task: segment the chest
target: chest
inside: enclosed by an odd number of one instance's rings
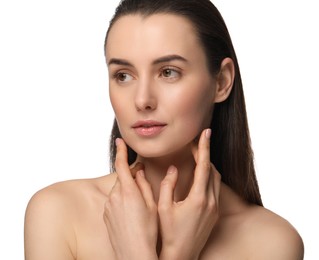
[[[87,221],[86,225],[83,225],[77,236],[77,260],[101,260],[110,259],[108,260],[116,259],[108,235],[106,227],[102,218],[96,218],[93,222]],[[200,257],[201,260],[209,260],[216,259],[221,260],[242,259],[246,259],[247,252],[244,248],[242,242],[235,233],[233,237],[227,234],[224,234],[218,230],[217,234],[213,233],[204,248]]]
[[[215,227],[212,232],[205,246],[202,251],[200,259],[203,260],[215,260],[213,259],[222,260],[230,260],[234,259],[237,260],[241,260],[248,259],[249,252],[249,248],[247,248],[248,242],[245,230],[239,223],[233,223],[230,221],[224,221]]]
[[[104,207],[104,200],[103,198],[97,202],[99,203],[93,203],[88,206],[78,214],[74,223],[76,246],[76,252],[77,260],[103,260],[107,259],[111,260],[116,258],[115,257],[106,226],[103,219]],[[220,260],[227,259],[247,259],[247,246],[246,248],[247,242],[244,238],[245,230],[243,230],[242,225],[236,221],[221,221],[213,230],[202,252],[200,259],[203,260],[209,260],[216,259]]]
[[[107,231],[103,219],[100,223],[92,223],[91,225],[81,229],[80,233],[77,236],[77,260],[89,260],[93,259],[96,260],[115,259],[112,247],[108,237]]]

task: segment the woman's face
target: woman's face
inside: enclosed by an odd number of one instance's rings
[[[169,155],[188,147],[204,128],[209,127],[214,104],[215,82],[208,70],[205,54],[193,27],[188,20],[180,16],[168,14],[156,14],[145,18],[139,15],[130,15],[124,16],[117,20],[110,31],[107,41],[106,53],[110,82],[109,88],[111,101],[122,137],[130,147],[143,157],[160,157]]]

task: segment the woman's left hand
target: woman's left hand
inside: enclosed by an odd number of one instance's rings
[[[156,247],[158,231],[157,212],[157,206],[154,200],[152,190],[150,185],[145,178],[143,168],[139,164],[130,170],[127,160],[127,150],[126,145],[122,139],[116,139],[117,149],[115,164],[116,171],[118,176],[116,182],[107,198],[105,203],[104,218],[112,246],[117,259],[129,260],[138,259],[146,259],[144,260],[158,259],[156,252]],[[133,177],[135,174],[135,181]]]
[[[206,129],[201,135],[198,146],[198,150],[195,151],[194,156],[197,164],[194,173],[194,182],[188,195],[184,201],[174,202],[174,189],[177,181],[178,173],[176,168],[171,166],[162,182],[161,187],[158,207],[160,222],[162,241],[162,249],[160,259],[184,259],[198,259],[200,254],[208,239],[211,232],[219,217],[219,196],[221,179],[220,175],[210,161],[210,129]]]

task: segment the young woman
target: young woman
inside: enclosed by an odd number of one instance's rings
[[[303,259],[303,243],[295,229],[284,219],[263,207],[255,175],[240,74],[236,56],[225,23],[217,10],[209,0],[125,0],[120,3],[110,24],[105,41],[105,53],[109,74],[109,83],[110,98],[116,117],[111,137],[111,163],[114,173],[95,179],[66,181],[49,186],[34,195],[27,208],[25,227],[25,254],[27,260],[48,259],[84,259],[104,260],[109,259],[253,259],[292,260]]]

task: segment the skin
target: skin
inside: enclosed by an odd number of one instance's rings
[[[204,259],[303,259],[303,241],[294,228],[285,219],[262,207],[248,204],[220,180],[220,175],[209,160],[209,139],[212,134],[208,127],[214,103],[224,101],[230,93],[234,76],[234,69],[231,59],[226,58],[222,63],[220,72],[214,76],[210,75],[207,68],[207,61],[200,43],[190,22],[184,18],[172,15],[157,14],[146,18],[136,15],[122,17],[115,23],[110,32],[107,44],[106,54],[110,78],[110,96],[123,139],[117,139],[116,172],[96,179],[75,180],[54,184],[36,193],[30,201],[26,212],[25,229],[25,252],[27,260],[58,259],[64,260],[77,259]],[[166,122],[165,130],[153,137],[140,137],[132,128],[132,124],[141,119],[151,119]],[[138,153],[137,164],[129,166],[127,162],[127,150],[126,143]]]

